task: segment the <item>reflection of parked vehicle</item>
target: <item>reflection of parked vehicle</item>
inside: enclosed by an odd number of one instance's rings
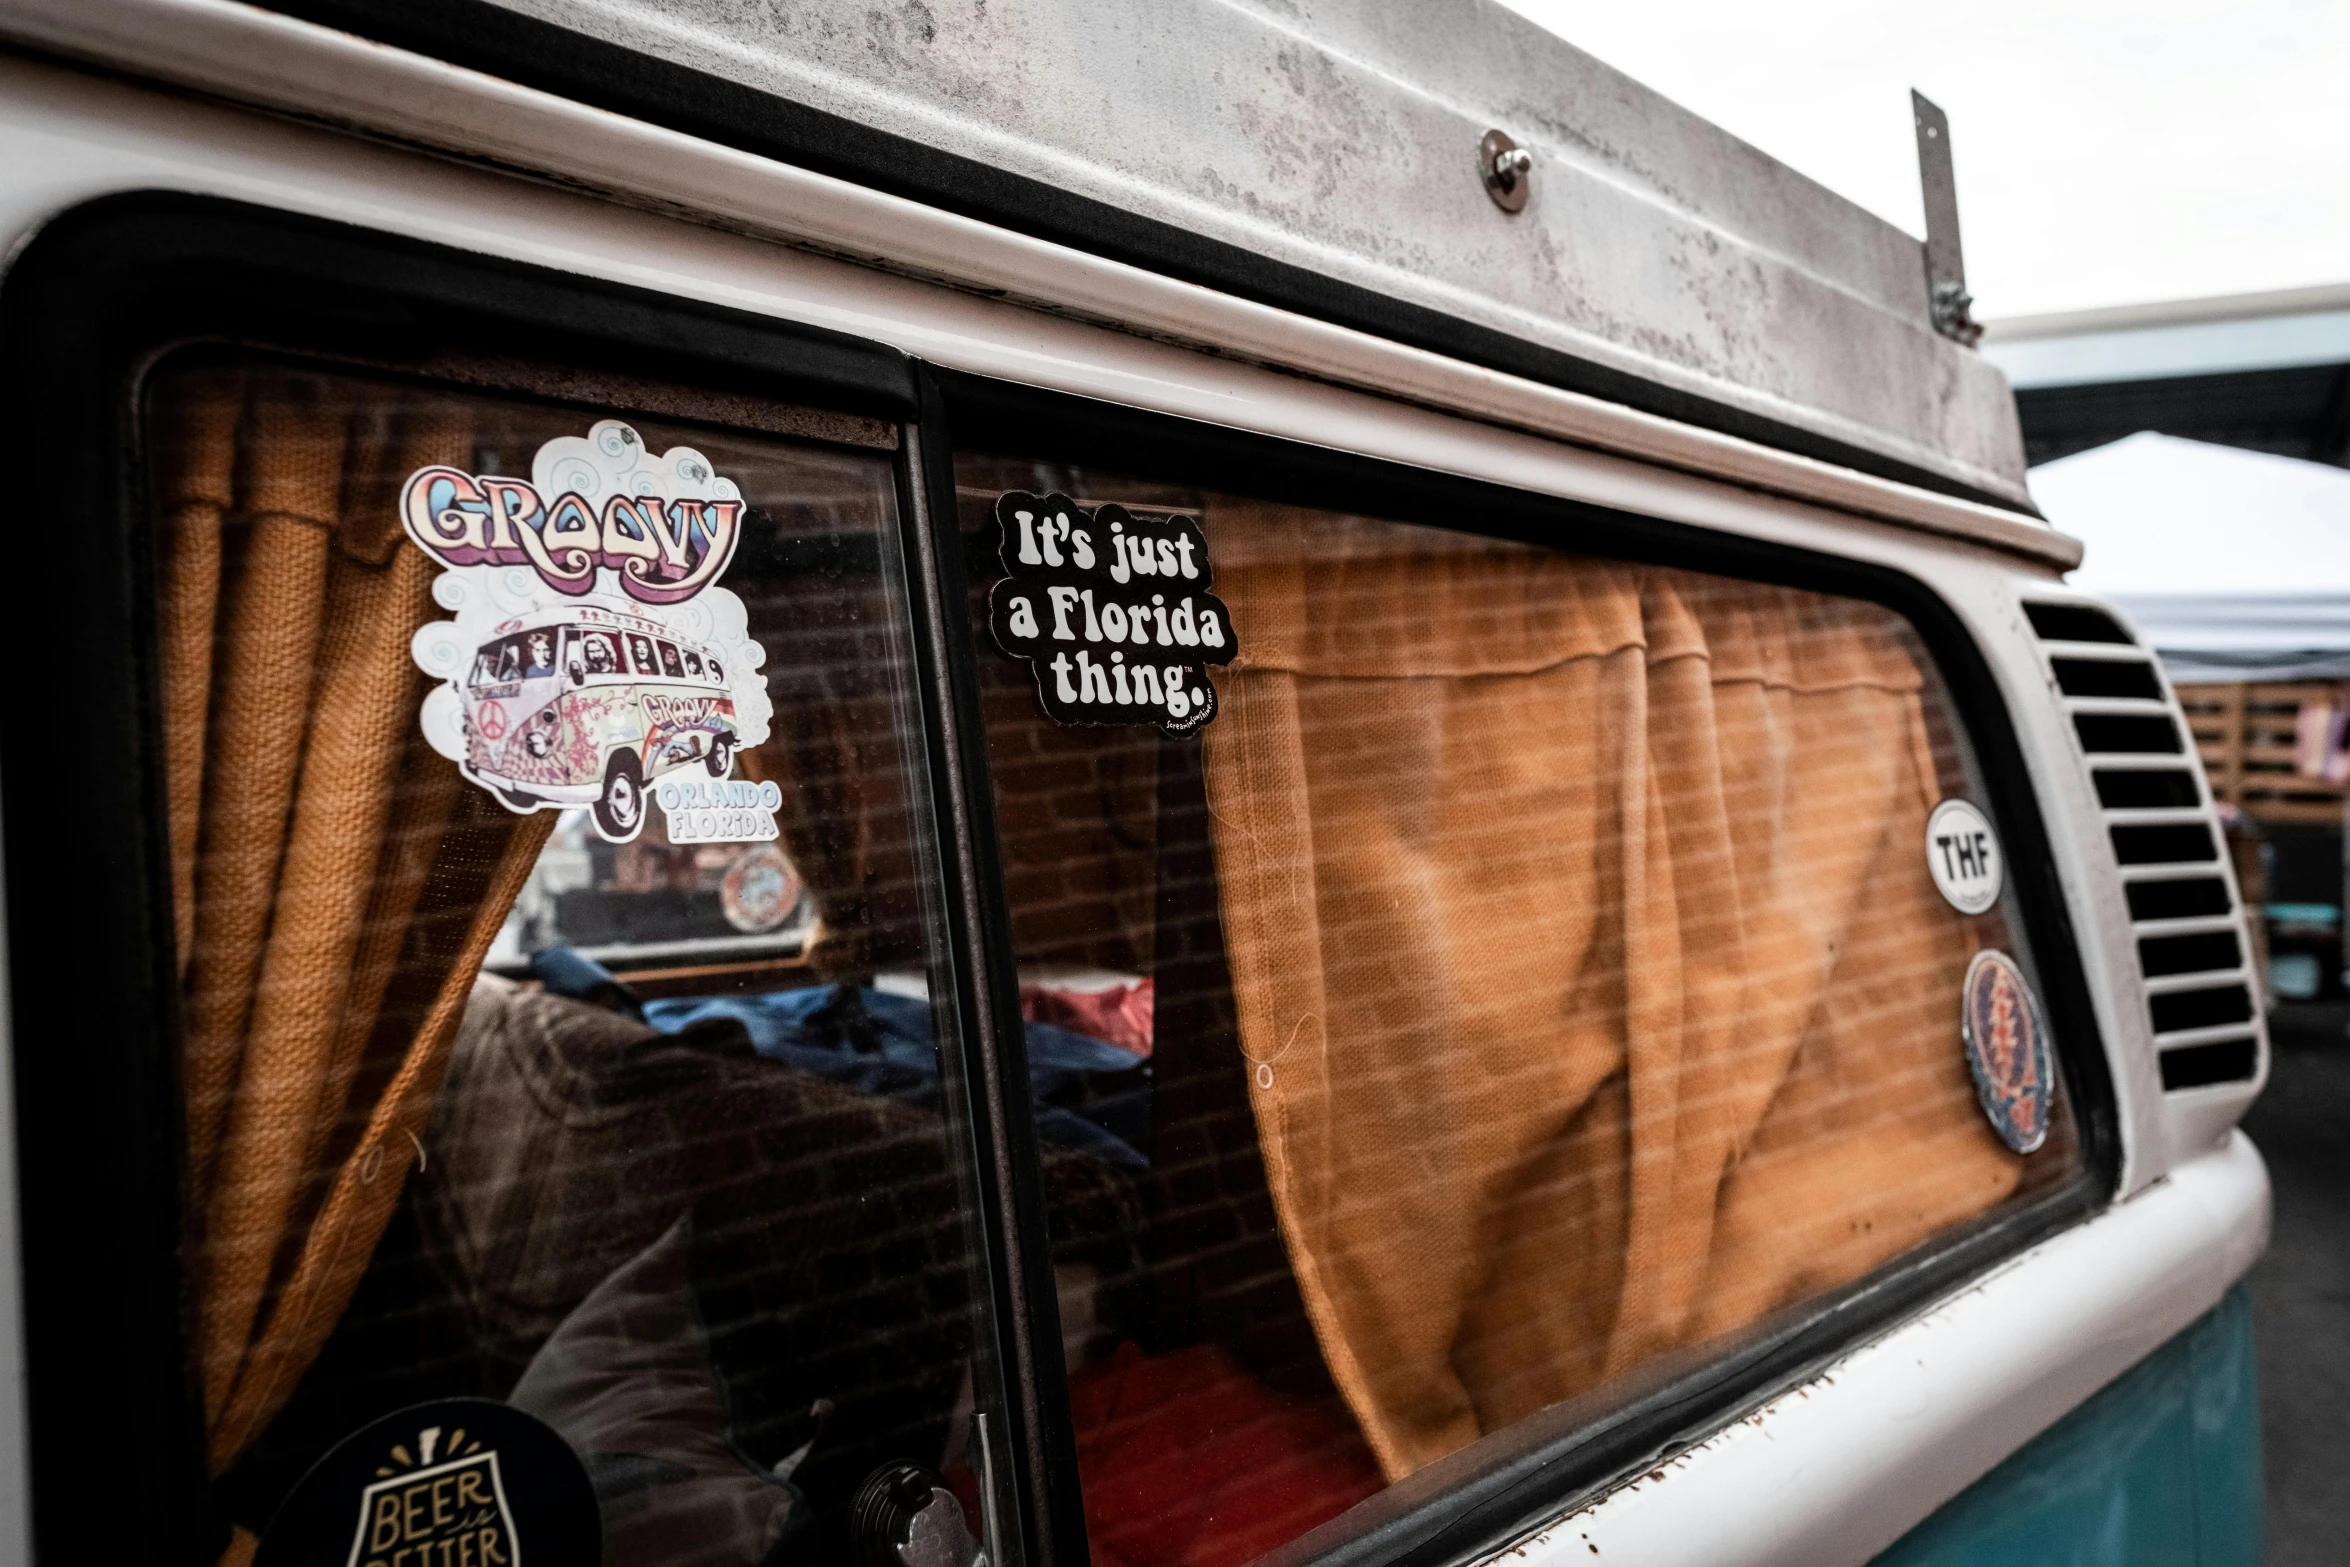
[[[458,689],[464,712],[467,774],[525,809],[544,802],[591,806],[600,832],[617,842],[633,838],[642,826],[645,785],[664,773],[699,760],[714,778],[727,776],[739,737],[721,656],[641,617],[587,605],[571,605],[507,622],[494,639],[480,645]]]

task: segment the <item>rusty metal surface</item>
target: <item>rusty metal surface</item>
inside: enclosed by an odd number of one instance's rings
[[[512,9],[1652,381],[1793,425],[2022,501],[2023,456],[2008,388],[1994,367],[1933,331],[1919,242],[1488,0],[899,0],[498,0]],[[1531,198],[1514,214],[1489,200],[1480,172],[1480,139],[1497,127],[1532,154]]]
[[[1937,330],[1966,346],[1973,347],[1982,337],[1982,327],[1971,315],[1972,298],[1966,287],[1958,204],[1949,122],[1943,109],[1913,89],[1911,95],[1927,233],[1923,255],[1928,280],[1930,316]]]

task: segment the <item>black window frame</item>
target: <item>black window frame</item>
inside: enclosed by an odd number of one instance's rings
[[[1675,1359],[1634,1374],[1625,1389],[1573,1400],[1521,1422],[1517,1448],[1497,1466],[1479,1470],[1465,1453],[1442,1459],[1259,1562],[1258,1567],[1444,1567],[1501,1547],[1709,1435],[1822,1369],[1858,1344],[2032,1245],[2101,1211],[2118,1188],[2123,1144],[2109,1063],[2034,783],[2004,696],[1977,641],[1948,601],[1921,579],[1896,568],[926,364],[925,441],[941,450],[1067,464],[1119,475],[1729,577],[1870,601],[1899,614],[1917,634],[1941,677],[1986,785],[1986,807],[2000,833],[2080,1140],[2081,1166],[2073,1177],[1997,1216],[1972,1222],[1786,1316],[1793,1319],[1721,1357]],[[1008,912],[999,903],[986,922],[993,968],[1009,974],[1014,963]],[[954,516],[951,459],[933,481],[940,516]],[[972,545],[971,573],[993,575],[992,540]],[[988,656],[967,626],[960,660]],[[1055,1489],[1076,1490],[1073,1469]]]
[[[898,527],[915,695],[949,968],[978,1222],[974,1226],[995,1358],[1011,1395],[992,1443],[1015,1504],[995,1525],[1037,1567],[1082,1558],[1051,1535],[1040,1491],[1030,1333],[1057,1349],[1034,1126],[1026,1099],[993,1091],[1027,1076],[1015,999],[1008,1033],[981,999],[963,796],[952,787],[937,669],[916,462],[922,391],[911,360],[875,342],[212,196],[137,190],[59,213],[14,258],[0,287],[0,410],[56,461],[33,465],[15,490],[22,518],[72,519],[45,555],[46,591],[26,596],[17,613],[79,673],[77,710],[97,719],[72,747],[80,820],[120,827],[93,842],[57,830],[54,807],[0,810],[15,1085],[32,1534],[38,1560],[79,1560],[96,1519],[123,1559],[210,1565],[229,1540],[211,1495],[181,1269],[183,1132],[175,1049],[179,1028],[154,611],[154,564],[138,411],[146,370],[175,349],[203,344],[319,358],[379,372],[444,346],[709,391],[799,401],[895,424]],[[0,800],[35,803],[54,795],[55,736],[18,724],[0,735]],[[21,979],[75,975],[73,992]],[[1039,1268],[1049,1315],[1033,1320]]]
[[[993,567],[963,558],[951,463],[958,444],[1438,526],[1474,514],[1482,533],[1871,599],[1906,617],[1936,660],[1990,789],[2076,1112],[2084,1163],[2075,1179],[1828,1298],[1790,1327],[1727,1357],[1658,1377],[1631,1401],[1596,1412],[1563,1405],[1517,1462],[1448,1487],[1445,1467],[1383,1492],[1334,1544],[1310,1536],[1280,1557],[1430,1567],[1505,1540],[1799,1381],[1867,1335],[2104,1204],[2119,1173],[2121,1146],[2112,1082],[2031,777],[1990,667],[1955,612],[1919,578],[1879,566],[919,364],[886,345],[374,231],[210,197],[132,191],[54,217],[0,277],[0,403],[48,460],[20,478],[22,517],[74,519],[48,558],[53,586],[21,609],[83,675],[84,711],[99,717],[74,748],[82,819],[125,826],[92,845],[54,830],[47,809],[0,811],[11,972],[78,977],[74,996],[10,983],[28,1372],[26,1397],[36,1553],[66,1560],[100,1516],[127,1556],[210,1563],[226,1540],[204,1474],[201,1417],[181,1313],[180,1108],[173,1041],[178,1037],[150,551],[137,414],[142,369],[171,347],[196,341],[410,363],[441,341],[654,380],[812,402],[897,423],[900,545],[939,890],[944,907],[993,1346],[1008,1401],[992,1447],[1017,1505],[999,1523],[1032,1567],[1079,1567],[1087,1558],[1007,908],[1003,892],[966,580]],[[20,724],[0,736],[0,798],[35,801],[55,766],[48,734]],[[121,1507],[123,1474],[138,1476],[142,1506]]]

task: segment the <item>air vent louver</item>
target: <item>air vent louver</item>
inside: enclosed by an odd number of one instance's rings
[[[2165,1051],[2160,1058],[2163,1090],[2175,1091],[2252,1078],[2257,1070],[2257,1046],[2253,1037],[2243,1036],[2203,1045],[2178,1047]]]
[[[2191,748],[2155,665],[2112,616],[2087,604],[2028,604],[2025,615],[2048,648],[2050,670],[2081,746],[2094,760],[2093,781],[2122,874],[2166,1093],[2249,1079],[2258,1070],[2260,1027],[2240,923],[2227,882],[2216,872],[2223,843],[2197,774],[2179,765]]]
[[[2128,866],[2154,864],[2179,864],[2217,861],[2218,846],[2208,826],[2200,823],[2115,826],[2109,830],[2119,863]]]
[[[2225,883],[2215,876],[2199,878],[2133,882],[2124,888],[2133,922],[2152,922],[2229,915],[2232,905]]]
[[[2051,661],[2061,691],[2067,696],[2097,698],[2121,698],[2160,702],[2162,698],[2160,687],[2150,666],[2144,663],[2057,657]]]
[[[2178,1033],[2250,1022],[2253,1008],[2246,986],[2237,984],[2151,995],[2150,1008],[2157,1034]]]
[[[2200,805],[2200,795],[2192,774],[2174,770],[2099,770],[2093,776],[2101,805],[2110,810],[2191,809]]]
[[[2075,712],[2072,722],[2085,750],[2094,753],[2175,755],[2185,750],[2178,724],[2167,715],[2147,715],[2104,712]]]
[[[2031,603],[2024,606],[2026,616],[2038,636],[2047,641],[2131,645],[2133,640],[2112,617],[2093,607],[2082,605]]]
[[[2201,971],[2229,971],[2242,967],[2242,950],[2234,931],[2221,930],[2168,936],[2146,936],[2138,941],[2142,972],[2150,979]]]

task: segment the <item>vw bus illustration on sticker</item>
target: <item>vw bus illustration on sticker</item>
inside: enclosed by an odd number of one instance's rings
[[[740,738],[723,655],[643,617],[580,604],[502,622],[494,639],[480,644],[459,688],[466,742],[462,771],[518,808],[535,809],[542,803],[589,806],[600,834],[622,842],[642,828],[648,784],[673,769],[699,763],[713,779],[728,776]]]
[[[653,802],[684,795],[651,787],[666,774],[698,767],[713,781],[728,780],[738,753],[767,740],[773,709],[742,601],[717,582],[735,553],[746,514],[740,490],[693,447],[651,453],[634,427],[604,419],[582,436],[549,440],[534,455],[530,480],[436,465],[410,474],[400,499],[407,536],[445,569],[433,585],[433,601],[454,617],[421,626],[411,642],[416,666],[437,679],[419,714],[424,736],[469,779],[516,812],[586,807],[599,836],[618,843],[637,837]],[[694,822],[696,841],[748,841],[776,836],[771,810]]]

